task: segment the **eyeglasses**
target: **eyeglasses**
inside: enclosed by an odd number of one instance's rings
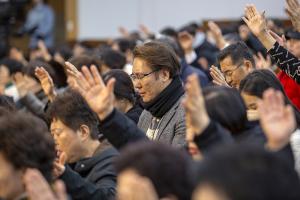
[[[156,70],[155,70],[151,72],[147,73],[138,73],[134,74],[134,73],[130,75],[130,76],[133,81],[137,80],[141,80],[145,77],[151,75],[151,74],[156,72],[160,70],[160,69]]]
[[[243,63],[241,63],[234,68],[234,69],[226,71],[227,72],[223,72],[225,78],[227,81],[227,78],[232,76],[233,72],[237,70],[242,64],[243,66]]]

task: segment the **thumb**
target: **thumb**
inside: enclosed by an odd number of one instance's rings
[[[59,164],[64,165],[65,165],[66,161],[66,153],[64,152],[63,151],[60,155],[59,160]]]

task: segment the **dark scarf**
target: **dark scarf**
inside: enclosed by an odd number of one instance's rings
[[[179,76],[175,76],[172,81],[159,95],[149,102],[145,103],[143,102],[142,104],[145,109],[150,112],[153,116],[157,118],[161,118],[164,114],[170,110],[171,108],[178,100],[184,93],[184,91],[181,80],[180,80]]]

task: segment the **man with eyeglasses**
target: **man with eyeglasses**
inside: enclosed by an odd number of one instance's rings
[[[153,41],[136,47],[133,52],[133,72],[131,75],[135,88],[141,97],[143,105],[145,109],[141,114],[138,125],[146,134],[149,139],[180,147],[185,144],[185,133],[186,129],[185,124],[185,115],[184,110],[181,104],[181,100],[184,94],[183,86],[179,76],[180,70],[180,64],[174,51],[170,47],[163,43],[157,41]]]
[[[226,81],[231,87],[238,88],[242,79],[248,75],[249,73],[255,69],[255,63],[252,52],[251,51],[244,42],[238,42],[234,44],[232,44],[222,50],[218,56],[218,61],[220,65],[221,70],[224,76]]]

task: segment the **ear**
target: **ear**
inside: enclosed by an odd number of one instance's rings
[[[251,62],[252,61],[246,60],[244,60],[244,65],[247,72],[251,72],[254,68],[254,67]]]
[[[162,81],[164,82],[168,81],[171,77],[170,76],[170,72],[168,70],[162,69],[160,75]]]
[[[81,125],[79,131],[79,136],[81,140],[81,141],[85,141],[85,140],[89,139],[90,135],[90,130],[88,126],[86,125]]]

